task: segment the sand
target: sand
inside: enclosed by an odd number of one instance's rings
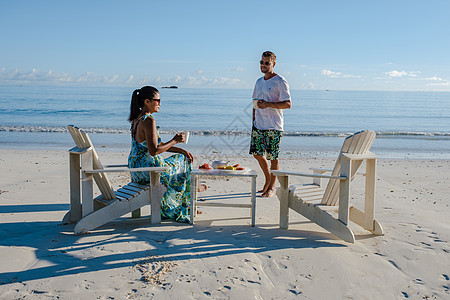
[[[194,226],[164,220],[161,225],[150,225],[148,218],[149,208],[145,206],[142,219],[132,219],[127,215],[84,235],[73,235],[73,225],[60,225],[61,219],[69,208],[68,155],[65,151],[11,150],[1,149],[0,159],[0,299],[296,299],[450,299],[450,293],[450,183],[449,160],[405,160],[379,159],[377,173],[376,217],[385,230],[385,236],[374,236],[352,223],[356,238],[355,244],[346,243],[294,212],[290,213],[290,226],[288,230],[278,229],[279,203],[277,197],[257,200],[256,227],[250,227],[250,213],[248,209],[204,207]],[[208,201],[249,203],[250,179],[205,179],[209,191],[199,194],[199,198]],[[282,158],[281,169],[307,171],[311,166],[331,168],[334,160],[326,158]],[[99,151],[103,164],[124,163],[128,153]],[[248,156],[235,156],[228,159],[259,171],[258,188],[263,185],[263,178],[255,160]],[[352,203],[359,206],[362,201],[363,185],[361,179],[355,179]],[[126,183],[127,177],[123,175],[110,178],[116,187]],[[196,165],[212,161],[215,157],[201,156],[196,158]]]

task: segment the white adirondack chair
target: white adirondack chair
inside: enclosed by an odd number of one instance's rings
[[[299,172],[276,170],[270,172],[277,176],[281,186],[277,191],[277,195],[280,201],[280,228],[288,229],[289,208],[304,216],[337,236],[348,242],[354,243],[355,239],[354,234],[348,226],[350,220],[377,235],[383,235],[383,230],[378,221],[374,219],[375,184],[376,178],[376,160],[377,156],[369,151],[376,137],[375,132],[369,130],[358,132],[346,138],[333,170],[313,168],[313,175]],[[351,183],[359,168],[364,160],[366,161],[364,211],[349,205]],[[289,176],[313,177],[313,183],[299,186],[301,187],[289,186]],[[328,179],[328,183],[324,191],[321,184],[323,178]],[[334,217],[330,210],[335,210],[338,205],[338,218]],[[326,175],[329,170],[331,175]]]
[[[145,205],[151,204],[151,224],[157,224],[161,222],[160,207],[160,200],[166,189],[160,182],[160,174],[169,168],[165,167],[128,168],[127,165],[114,165],[103,167],[100,161],[92,143],[87,133],[72,125],[68,125],[68,129],[72,136],[77,146],[69,150],[70,162],[70,211],[64,216],[62,224],[76,223],[74,230],[75,234],[85,233],[98,227],[121,216],[131,212],[133,217],[140,217],[140,208]],[[106,173],[117,172],[133,172],[135,171],[149,171],[151,175],[151,181],[149,185],[142,185],[131,182],[116,191],[112,187]],[[101,194],[95,198],[93,196],[93,179],[97,185]]]

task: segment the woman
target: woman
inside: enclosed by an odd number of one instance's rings
[[[153,167],[166,166],[171,168],[160,175],[161,182],[167,189],[161,201],[161,214],[163,218],[169,218],[174,219],[179,222],[189,222],[190,186],[190,174],[192,167],[193,158],[192,154],[185,150],[174,145],[185,141],[185,137],[184,133],[176,134],[169,142],[162,142],[158,132],[158,128],[152,114],[158,112],[160,107],[160,96],[159,91],[155,88],[150,86],[146,86],[133,92],[131,102],[129,120],[131,124],[132,145],[128,161],[129,168],[146,167]],[[132,182],[147,184],[150,180],[149,172],[131,172]],[[160,154],[164,152],[171,152],[178,153],[165,159]]]

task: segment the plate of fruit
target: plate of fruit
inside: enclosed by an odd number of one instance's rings
[[[244,173],[250,170],[251,169],[243,167],[238,164],[234,164],[236,165],[229,165],[216,167],[218,168],[216,169],[222,171],[220,172],[235,173]]]
[[[199,166],[198,169],[201,170],[213,170],[213,169],[208,163],[204,163],[204,164]]]

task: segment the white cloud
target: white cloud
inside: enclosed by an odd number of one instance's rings
[[[55,83],[53,84],[64,83],[87,84],[99,84],[146,85],[164,86],[169,85],[195,86],[228,87],[243,87],[243,82],[238,78],[230,78],[218,76],[212,77],[206,77],[203,70],[198,70],[187,76],[176,76],[164,78],[147,76],[142,78],[136,78],[136,75],[131,74],[123,79],[117,74],[110,76],[100,75],[93,72],[86,72],[78,76],[71,76],[66,73],[57,73],[51,70],[44,72],[34,69],[28,72],[20,72],[18,69],[9,71],[4,68],[0,68],[0,82],[9,82],[13,81],[23,83],[36,82]]]
[[[241,82],[240,79],[236,78],[214,77],[210,82],[210,85],[230,86],[237,84]]]
[[[450,86],[450,81],[444,81],[446,82],[431,83],[427,84],[427,86]]]
[[[336,72],[329,70],[323,70],[322,69],[321,74],[327,76],[334,78],[340,77],[343,74],[340,72]]]
[[[435,76],[432,77],[424,78],[424,80],[439,81],[443,81],[443,79],[439,77]]]
[[[78,77],[75,81],[77,82],[86,83],[112,83],[116,82],[119,77],[118,75],[114,75],[111,77],[95,74],[97,73],[91,72],[86,72]]]
[[[184,77],[180,76],[176,76],[168,78],[163,78],[159,77],[155,78],[147,77],[137,83],[143,85],[147,85],[164,86],[171,85],[192,86],[198,87],[203,86],[227,87],[238,86],[241,84],[241,80],[237,78],[216,77],[210,78],[203,75],[198,75],[194,71],[192,74]]]
[[[109,79],[107,79],[107,83],[108,82],[112,83],[117,81],[119,77],[119,75],[115,74],[117,75],[115,75]]]
[[[303,89],[310,90],[315,89],[315,84],[312,82],[308,82],[300,84],[294,86],[296,90],[297,89]]]
[[[408,73],[406,71],[402,71],[392,70],[394,71],[386,72],[386,74],[390,77],[402,77],[407,75]]]
[[[11,71],[7,71],[4,67],[0,71],[0,80],[9,81],[14,81],[27,82],[31,81],[44,82],[70,82],[73,80],[72,77],[65,73],[55,73],[51,70],[46,72],[42,72],[34,68],[28,72],[21,72],[17,69]]]
[[[134,75],[132,74],[130,74],[129,78],[124,82],[127,83],[127,84],[133,82],[134,78]]]
[[[239,72],[243,72],[245,69],[242,67],[236,67],[232,69],[234,70],[233,71]]]
[[[422,72],[418,71],[409,71],[411,72],[404,71],[400,71],[394,70],[392,71],[384,73],[386,74],[390,77],[393,77],[398,78],[407,76],[408,77],[416,77]]]
[[[348,74],[344,74],[341,72],[337,72],[329,70],[322,70],[321,73],[323,75],[328,76],[332,78],[361,78],[361,76]]]

